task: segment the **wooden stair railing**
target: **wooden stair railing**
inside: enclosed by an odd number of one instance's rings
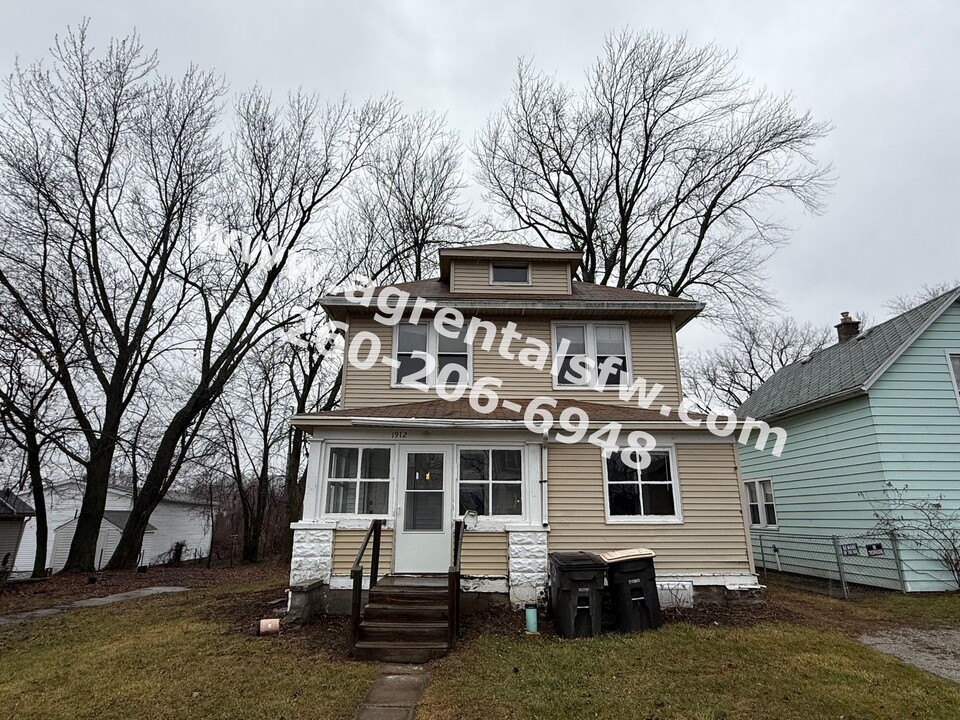
[[[372,537],[373,541],[369,587],[372,589],[376,584],[379,576],[379,561],[382,529],[385,523],[384,519],[377,519],[372,521],[364,536],[355,558],[351,571],[351,577],[353,586],[352,595],[352,617],[351,628],[352,644],[356,644],[359,639],[362,607],[363,577],[363,569],[362,560]]]
[[[458,520],[455,524],[452,541],[453,542],[452,563],[448,572],[448,646],[452,649],[460,630],[460,584],[461,558],[464,524],[462,520]]]

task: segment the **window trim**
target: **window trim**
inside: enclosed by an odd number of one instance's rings
[[[681,500],[680,477],[678,468],[676,448],[673,443],[658,443],[653,453],[663,452],[667,454],[671,475],[675,514],[670,516],[662,515],[612,515],[610,510],[607,469],[607,458],[610,453],[610,449],[604,448],[600,449],[600,462],[602,470],[602,488],[604,503],[605,522],[609,525],[684,525],[683,510]]]
[[[320,517],[324,519],[338,520],[349,519],[393,519],[395,508],[394,490],[397,473],[397,445],[388,443],[374,443],[359,441],[331,441],[324,444],[321,461],[321,480]],[[343,513],[327,511],[327,504],[329,485],[330,480],[337,481],[352,480],[348,478],[329,478],[329,466],[332,449],[358,449],[358,477],[351,479],[355,482],[388,482],[388,504],[386,513],[377,514],[349,512]],[[361,457],[363,449],[382,449],[390,451],[390,469],[391,477],[387,479],[363,479],[359,477],[361,465]],[[359,486],[357,495],[359,499]]]
[[[631,329],[629,321],[560,320],[552,320],[551,325],[550,352],[551,362],[550,366],[552,386],[553,390],[564,391],[581,391],[585,390],[608,391],[615,391],[621,388],[629,388],[633,383],[631,343]],[[558,375],[553,372],[558,360],[557,351],[557,326],[573,326],[576,325],[584,326],[585,346],[587,357],[597,364],[596,346],[594,326],[619,326],[623,329],[626,360],[626,366],[620,385],[600,385],[595,382],[591,384],[579,385],[559,384]]]
[[[426,384],[417,384],[400,382],[397,377],[400,368],[398,359],[399,335],[399,327],[404,324],[413,324],[404,319],[394,325],[392,332],[392,343],[390,355],[390,387],[428,391],[437,387],[437,376],[439,364],[438,346],[439,342],[439,334],[431,317],[415,324],[426,323],[428,328],[427,333],[427,345],[426,354],[432,356],[437,363]],[[468,389],[472,387],[473,371],[473,347],[472,343],[466,343],[467,369],[467,377],[465,385]],[[463,326],[465,333],[467,325]]]
[[[749,479],[743,479],[744,491],[744,503],[745,517],[747,524],[750,529],[774,530],[779,528],[779,511],[777,508],[776,495],[774,489],[773,479],[769,477]],[[766,504],[761,485],[765,482],[770,483],[770,492],[775,510],[777,522],[771,524],[767,522]],[[758,509],[761,521],[758,525],[753,523],[750,513],[750,499],[746,485],[753,485],[758,501]]]
[[[489,265],[489,284],[501,286],[531,286],[533,283],[532,279],[533,271],[532,263],[528,261],[516,261],[499,260],[495,261],[491,261]],[[496,265],[509,266],[514,266],[525,265],[527,269],[527,280],[522,282],[506,281],[496,281],[494,278],[494,268]]]
[[[526,450],[526,446],[522,444],[478,442],[479,443],[457,443],[454,447],[454,453],[453,516],[455,520],[462,520],[463,516],[459,511],[459,497],[461,480],[460,475],[460,451],[465,450],[487,450],[491,452],[495,450],[514,450],[520,452],[520,463],[521,477],[519,482],[521,490],[521,513],[516,515],[478,515],[478,525],[491,524],[501,525],[506,524],[523,524],[529,516],[528,480]],[[492,484],[493,480],[487,480],[487,485]],[[492,458],[491,460],[491,474],[492,472]]]
[[[952,359],[955,356],[960,358],[960,349],[945,349],[945,355],[949,372],[952,378],[954,391],[958,405],[958,409],[960,409],[960,375],[955,371]]]

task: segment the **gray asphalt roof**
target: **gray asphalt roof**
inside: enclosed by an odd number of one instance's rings
[[[898,353],[918,330],[960,297],[960,287],[955,289],[876,326],[870,327],[853,339],[833,345],[815,353],[807,359],[782,368],[769,379],[741,405],[737,412],[739,418],[751,417],[763,419],[779,416],[799,408],[857,391],[892,357]]]
[[[123,530],[128,522],[131,512],[129,511],[109,510],[105,510],[102,517],[119,529]],[[146,527],[147,531],[156,531],[155,527],[148,523]]]
[[[31,516],[35,515],[34,509],[15,494],[13,490],[8,488],[0,491],[0,516]]]

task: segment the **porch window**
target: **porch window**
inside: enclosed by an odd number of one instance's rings
[[[461,449],[459,456],[459,515],[471,510],[482,516],[514,516],[522,514],[522,452],[518,449]]]
[[[456,385],[469,383],[469,347],[465,340],[466,327],[457,338],[447,337],[438,333],[432,323],[424,322],[413,324],[404,322],[397,325],[395,358],[396,364],[394,383],[398,385],[423,385],[434,386],[439,383],[451,387]]]
[[[529,263],[504,263],[496,262],[491,264],[491,284],[530,284],[530,268]]]
[[[627,381],[627,326],[622,323],[564,323],[554,325],[554,350],[556,362],[556,386],[617,387]],[[587,373],[577,368],[588,367]]]
[[[329,456],[326,497],[326,513],[335,514],[383,515],[388,513],[391,470],[391,452],[389,448],[331,447]]]
[[[748,508],[750,519],[750,525],[754,527],[777,527],[777,518],[771,480],[765,479],[763,480],[751,480],[745,482]]]
[[[678,491],[672,467],[671,456],[668,451],[650,453],[651,463],[641,471],[624,463],[620,453],[615,452],[606,457],[605,468],[609,514],[613,518],[624,518],[679,519],[678,508]]]

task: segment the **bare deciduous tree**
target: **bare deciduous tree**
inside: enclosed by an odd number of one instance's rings
[[[396,102],[386,97],[354,108],[345,102],[323,106],[317,99],[300,94],[289,97],[285,110],[278,110],[262,91],[256,90],[241,97],[237,105],[237,126],[217,190],[214,218],[228,239],[239,235],[243,240],[220,249],[209,246],[193,249],[193,271],[184,279],[187,286],[195,289],[198,302],[192,311],[186,343],[194,348],[190,379],[158,442],[129,519],[108,568],[117,569],[135,566],[150,514],[174,482],[205,417],[249,352],[294,321],[293,308],[306,304],[314,278],[298,274],[331,251],[319,244],[319,216],[353,174],[363,167],[369,153],[392,127],[398,112]]]
[[[808,323],[800,324],[790,317],[757,315],[745,318],[731,328],[728,340],[717,348],[693,354],[685,358],[684,367],[685,398],[703,411],[718,410],[734,410],[778,370],[785,366],[801,360],[830,344],[834,337],[833,329]]]
[[[732,317],[731,306],[754,307],[767,301],[763,263],[787,235],[784,226],[768,215],[771,203],[793,198],[809,211],[819,212],[830,172],[813,157],[813,147],[827,132],[829,126],[793,109],[792,99],[754,89],[734,72],[734,56],[713,46],[693,47],[687,40],[654,33],[622,33],[609,37],[600,57],[587,73],[585,86],[577,91],[521,61],[511,99],[478,136],[476,150],[480,179],[489,200],[514,227],[531,233],[547,246],[573,249],[584,253],[578,272],[581,280],[707,300],[714,317]]]
[[[289,410],[292,391],[286,377],[288,347],[282,339],[275,339],[249,354],[211,411],[215,428],[207,461],[214,460],[212,468],[227,476],[234,486],[241,510],[243,523],[242,559],[247,562],[257,561],[260,554],[262,533],[269,503],[282,476],[283,456],[288,435],[287,414]]]
[[[191,68],[176,82],[156,75],[156,58],[145,51],[135,36],[110,43],[102,55],[93,53],[85,25],[56,40],[49,69],[39,64],[19,69],[8,79],[0,123],[0,223],[6,240],[0,252],[0,288],[40,340],[36,357],[57,380],[83,441],[74,454],[85,478],[85,492],[66,569],[92,570],[107,488],[124,416],[148,367],[167,347],[166,340],[196,290],[178,279],[191,273],[191,259],[184,246],[221,159],[215,129],[223,87],[217,77]]]
[[[884,304],[885,308],[896,315],[901,314],[955,289],[960,286],[960,278],[951,282],[944,282],[924,285],[922,289],[916,293],[897,296]]]
[[[385,282],[418,280],[431,275],[436,268],[436,250],[446,245],[461,244],[468,240],[469,212],[461,197],[464,186],[461,145],[458,136],[446,126],[444,118],[435,114],[422,112],[405,117],[377,148],[368,171],[355,186],[349,209],[337,230],[342,237],[353,239],[348,245],[356,257],[358,267],[367,277]]]
[[[860,494],[872,504],[877,521],[876,530],[884,533],[895,532],[901,538],[913,544],[922,551],[931,552],[940,564],[951,573],[956,589],[960,589],[960,510],[946,506],[944,495],[922,497],[911,492],[908,486],[897,486],[887,481],[881,498]]]

